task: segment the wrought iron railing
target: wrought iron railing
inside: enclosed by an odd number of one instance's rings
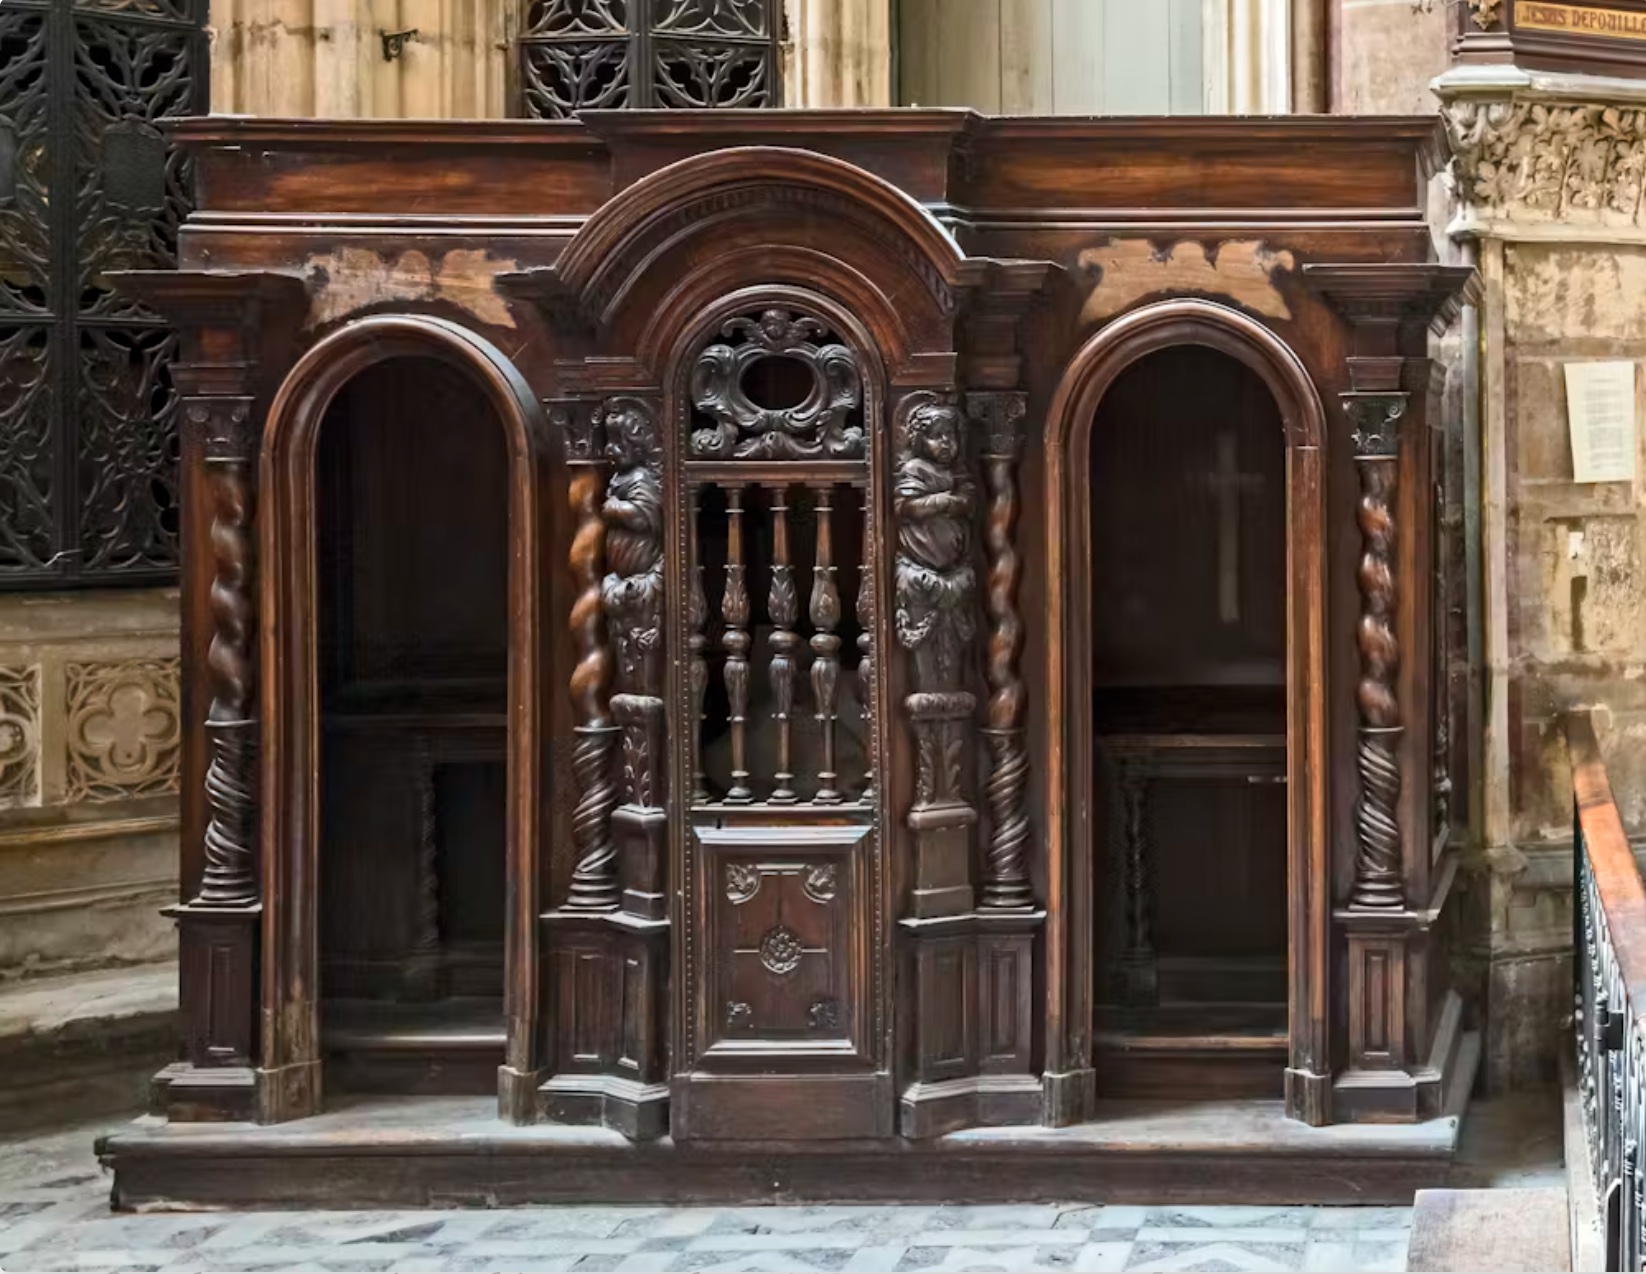
[[[1639,1159],[1646,1136],[1646,887],[1621,821],[1588,712],[1566,719],[1574,808],[1574,1023],[1579,1087],[1591,1170],[1604,1228],[1607,1270],[1640,1270],[1646,1251],[1646,1177]]]

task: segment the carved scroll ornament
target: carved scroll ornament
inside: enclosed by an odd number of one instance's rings
[[[705,347],[692,373],[691,392],[696,410],[714,421],[713,426],[694,431],[689,442],[694,459],[862,460],[866,453],[865,432],[855,417],[862,402],[861,378],[855,356],[847,346],[828,339],[828,329],[820,320],[773,307],[754,317],[733,317],[722,326],[723,341]],[[755,365],[769,359],[789,360],[809,374],[811,383],[798,405],[767,408],[756,403],[745,390],[745,377]]]

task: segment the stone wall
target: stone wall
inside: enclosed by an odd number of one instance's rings
[[[1636,482],[1578,484],[1573,479],[1563,365],[1578,360],[1646,358],[1646,225],[1642,225],[1640,156],[1646,145],[1646,84],[1522,72],[1510,67],[1461,66],[1437,82],[1455,149],[1456,237],[1475,244],[1484,283],[1480,371],[1482,711],[1480,772],[1476,777],[1475,919],[1466,953],[1480,975],[1488,1026],[1488,1081],[1496,1088],[1552,1080],[1570,1006],[1571,890],[1570,776],[1560,718],[1571,708],[1598,707],[1598,733],[1629,834],[1646,834],[1646,603],[1640,572],[1646,528],[1646,430],[1639,436]],[[1637,417],[1646,422],[1646,387],[1636,370]]]
[[[1335,37],[1337,80],[1334,110],[1344,114],[1431,114],[1437,109],[1437,100],[1429,84],[1450,65],[1451,17],[1447,0],[1340,0]]]
[[[0,980],[166,958],[176,949],[173,927],[158,911],[176,898],[179,752],[178,597],[175,589],[0,597]]]

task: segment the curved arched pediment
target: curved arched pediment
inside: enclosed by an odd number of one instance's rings
[[[553,267],[561,287],[577,298],[582,312],[599,325],[609,326],[638,294],[642,280],[666,256],[684,258],[705,247],[717,254],[737,247],[740,228],[756,232],[762,241],[775,245],[812,246],[825,229],[836,256],[855,239],[872,260],[854,264],[905,273],[941,315],[953,313],[957,288],[964,287],[966,258],[950,234],[924,206],[888,182],[846,161],[792,148],[755,146],[721,150],[677,162],[636,183],[603,205],[579,230]],[[893,295],[909,291],[887,279],[884,288]],[[772,231],[777,222],[789,233]]]

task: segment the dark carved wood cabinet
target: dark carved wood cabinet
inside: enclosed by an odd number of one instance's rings
[[[1440,137],[1424,120],[988,120],[966,113],[590,112],[566,121],[485,125],[192,120],[173,130],[202,179],[176,271],[128,272],[121,284],[180,330],[189,702],[186,898],[180,902],[185,1048],[155,1082],[156,1121],[104,1141],[120,1204],[624,1198],[1065,1198],[1073,1175],[1106,1193],[1262,1199],[1395,1198],[1444,1173],[1479,1050],[1447,962],[1454,876],[1433,580],[1444,425],[1427,340],[1470,294],[1471,272],[1434,263],[1421,207]]]

